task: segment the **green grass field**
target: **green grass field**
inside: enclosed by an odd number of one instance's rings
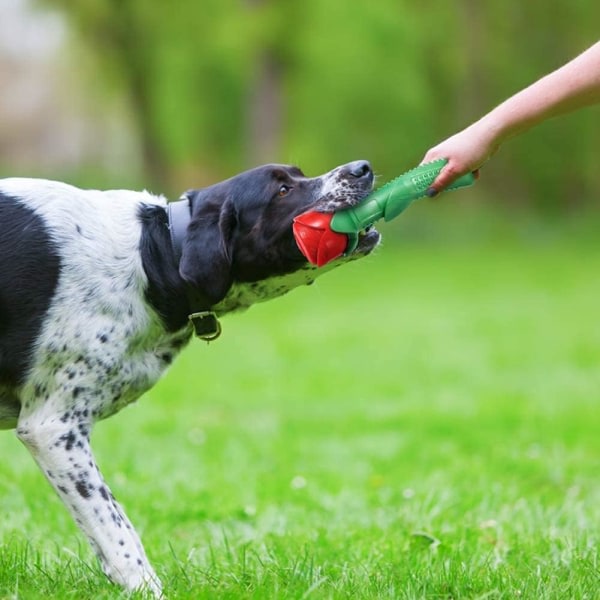
[[[581,235],[577,227],[556,230],[482,227],[470,242],[460,242],[461,231],[439,242],[427,231],[419,242],[388,243],[373,257],[324,276],[317,284],[223,321],[224,337],[209,346],[194,341],[159,385],[133,406],[96,427],[93,442],[102,471],[138,529],[169,598],[336,599],[600,599],[599,533],[600,529],[600,323],[600,246],[595,235]],[[0,435],[2,510],[0,514],[0,598],[123,598],[127,595],[105,581],[84,539],[11,431]]]

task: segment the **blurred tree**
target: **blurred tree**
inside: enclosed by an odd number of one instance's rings
[[[86,0],[75,5],[67,0],[50,0],[49,3],[63,8],[73,25],[81,34],[86,43],[92,48],[103,67],[117,72],[122,88],[128,96],[139,134],[145,169],[156,181],[163,181],[167,178],[168,161],[154,112],[155,94],[153,75],[155,59],[153,45],[156,41],[153,34],[159,23],[154,18],[156,14],[152,3],[146,3],[136,0]],[[100,74],[101,79],[105,79],[106,75]]]
[[[184,0],[171,3],[147,0],[38,0],[62,8],[83,42],[96,57],[96,85],[127,94],[138,125],[147,175],[166,188],[202,184],[265,161],[294,162],[313,174],[339,163],[362,157],[370,159],[384,180],[415,164],[429,146],[468,124],[501,100],[560,64],[596,40],[600,7],[583,0],[550,0],[477,2],[473,0],[389,0],[350,4],[345,0]],[[476,192],[525,199],[544,207],[560,207],[600,195],[595,156],[599,143],[598,113],[591,109],[546,125],[514,142],[491,162]]]
[[[258,45],[253,67],[253,76],[250,85],[247,118],[248,129],[246,142],[248,159],[255,159],[259,162],[267,162],[277,155],[281,142],[282,135],[283,102],[283,75],[287,67],[283,54],[278,46],[278,40],[276,36],[269,36],[263,43]],[[278,14],[274,0],[245,0],[249,10],[253,12],[252,17],[255,21],[259,19],[268,20],[270,24]]]

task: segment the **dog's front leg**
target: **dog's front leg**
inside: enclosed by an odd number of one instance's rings
[[[18,438],[25,444],[71,514],[80,528],[86,535],[99,558],[105,573],[112,581],[130,590],[147,588],[157,596],[161,596],[161,584],[148,561],[138,536],[121,508],[112,495],[96,465],[89,442],[91,422],[82,416],[83,411],[66,411],[62,413],[49,414],[48,407],[51,403],[42,405],[39,411],[30,411],[20,416],[17,431]]]

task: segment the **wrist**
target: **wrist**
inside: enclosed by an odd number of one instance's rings
[[[481,141],[489,150],[491,154],[503,143],[517,133],[510,122],[496,114],[492,111],[473,124],[474,131]]]
[[[475,156],[471,157],[478,163],[473,168],[478,168],[484,164],[498,149],[503,142],[510,137],[509,131],[505,128],[501,122],[493,118],[489,115],[487,115],[470,125],[466,130],[469,139],[474,140]]]

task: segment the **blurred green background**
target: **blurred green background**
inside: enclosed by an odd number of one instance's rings
[[[471,122],[509,95],[571,58],[597,40],[600,6],[583,0],[508,0],[484,2],[473,0],[379,0],[375,2],[349,2],[345,0],[178,0],[169,3],[156,0],[2,0],[0,12],[0,172],[60,178],[93,187],[140,186],[175,196],[188,187],[208,184],[264,162],[295,162],[311,176],[358,157],[370,159],[382,182],[415,165],[429,147]],[[480,185],[461,202],[535,210],[535,214],[570,214],[595,205],[600,191],[597,162],[600,143],[599,110],[589,109],[548,123],[510,143],[485,169]]]
[[[139,404],[97,427],[95,442],[104,473],[136,524],[172,598],[532,598],[598,598],[599,447],[597,398],[600,356],[600,329],[595,321],[599,292],[600,106],[545,123],[506,145],[484,169],[477,185],[434,201],[420,201],[396,221],[381,225],[385,243],[373,256],[323,277],[317,284],[223,321],[224,338],[211,345],[192,343],[168,375]],[[368,3],[337,0],[0,0],[0,176],[41,176],[98,188],[146,188],[174,199],[185,189],[209,184],[264,162],[290,162],[313,176],[352,159],[369,159],[382,183],[417,164],[428,148],[598,40],[600,5],[584,0],[376,0]],[[90,579],[88,546],[69,562],[78,539],[76,529],[14,436],[0,436],[5,513],[0,518],[0,597],[114,598],[114,592],[97,572]]]

